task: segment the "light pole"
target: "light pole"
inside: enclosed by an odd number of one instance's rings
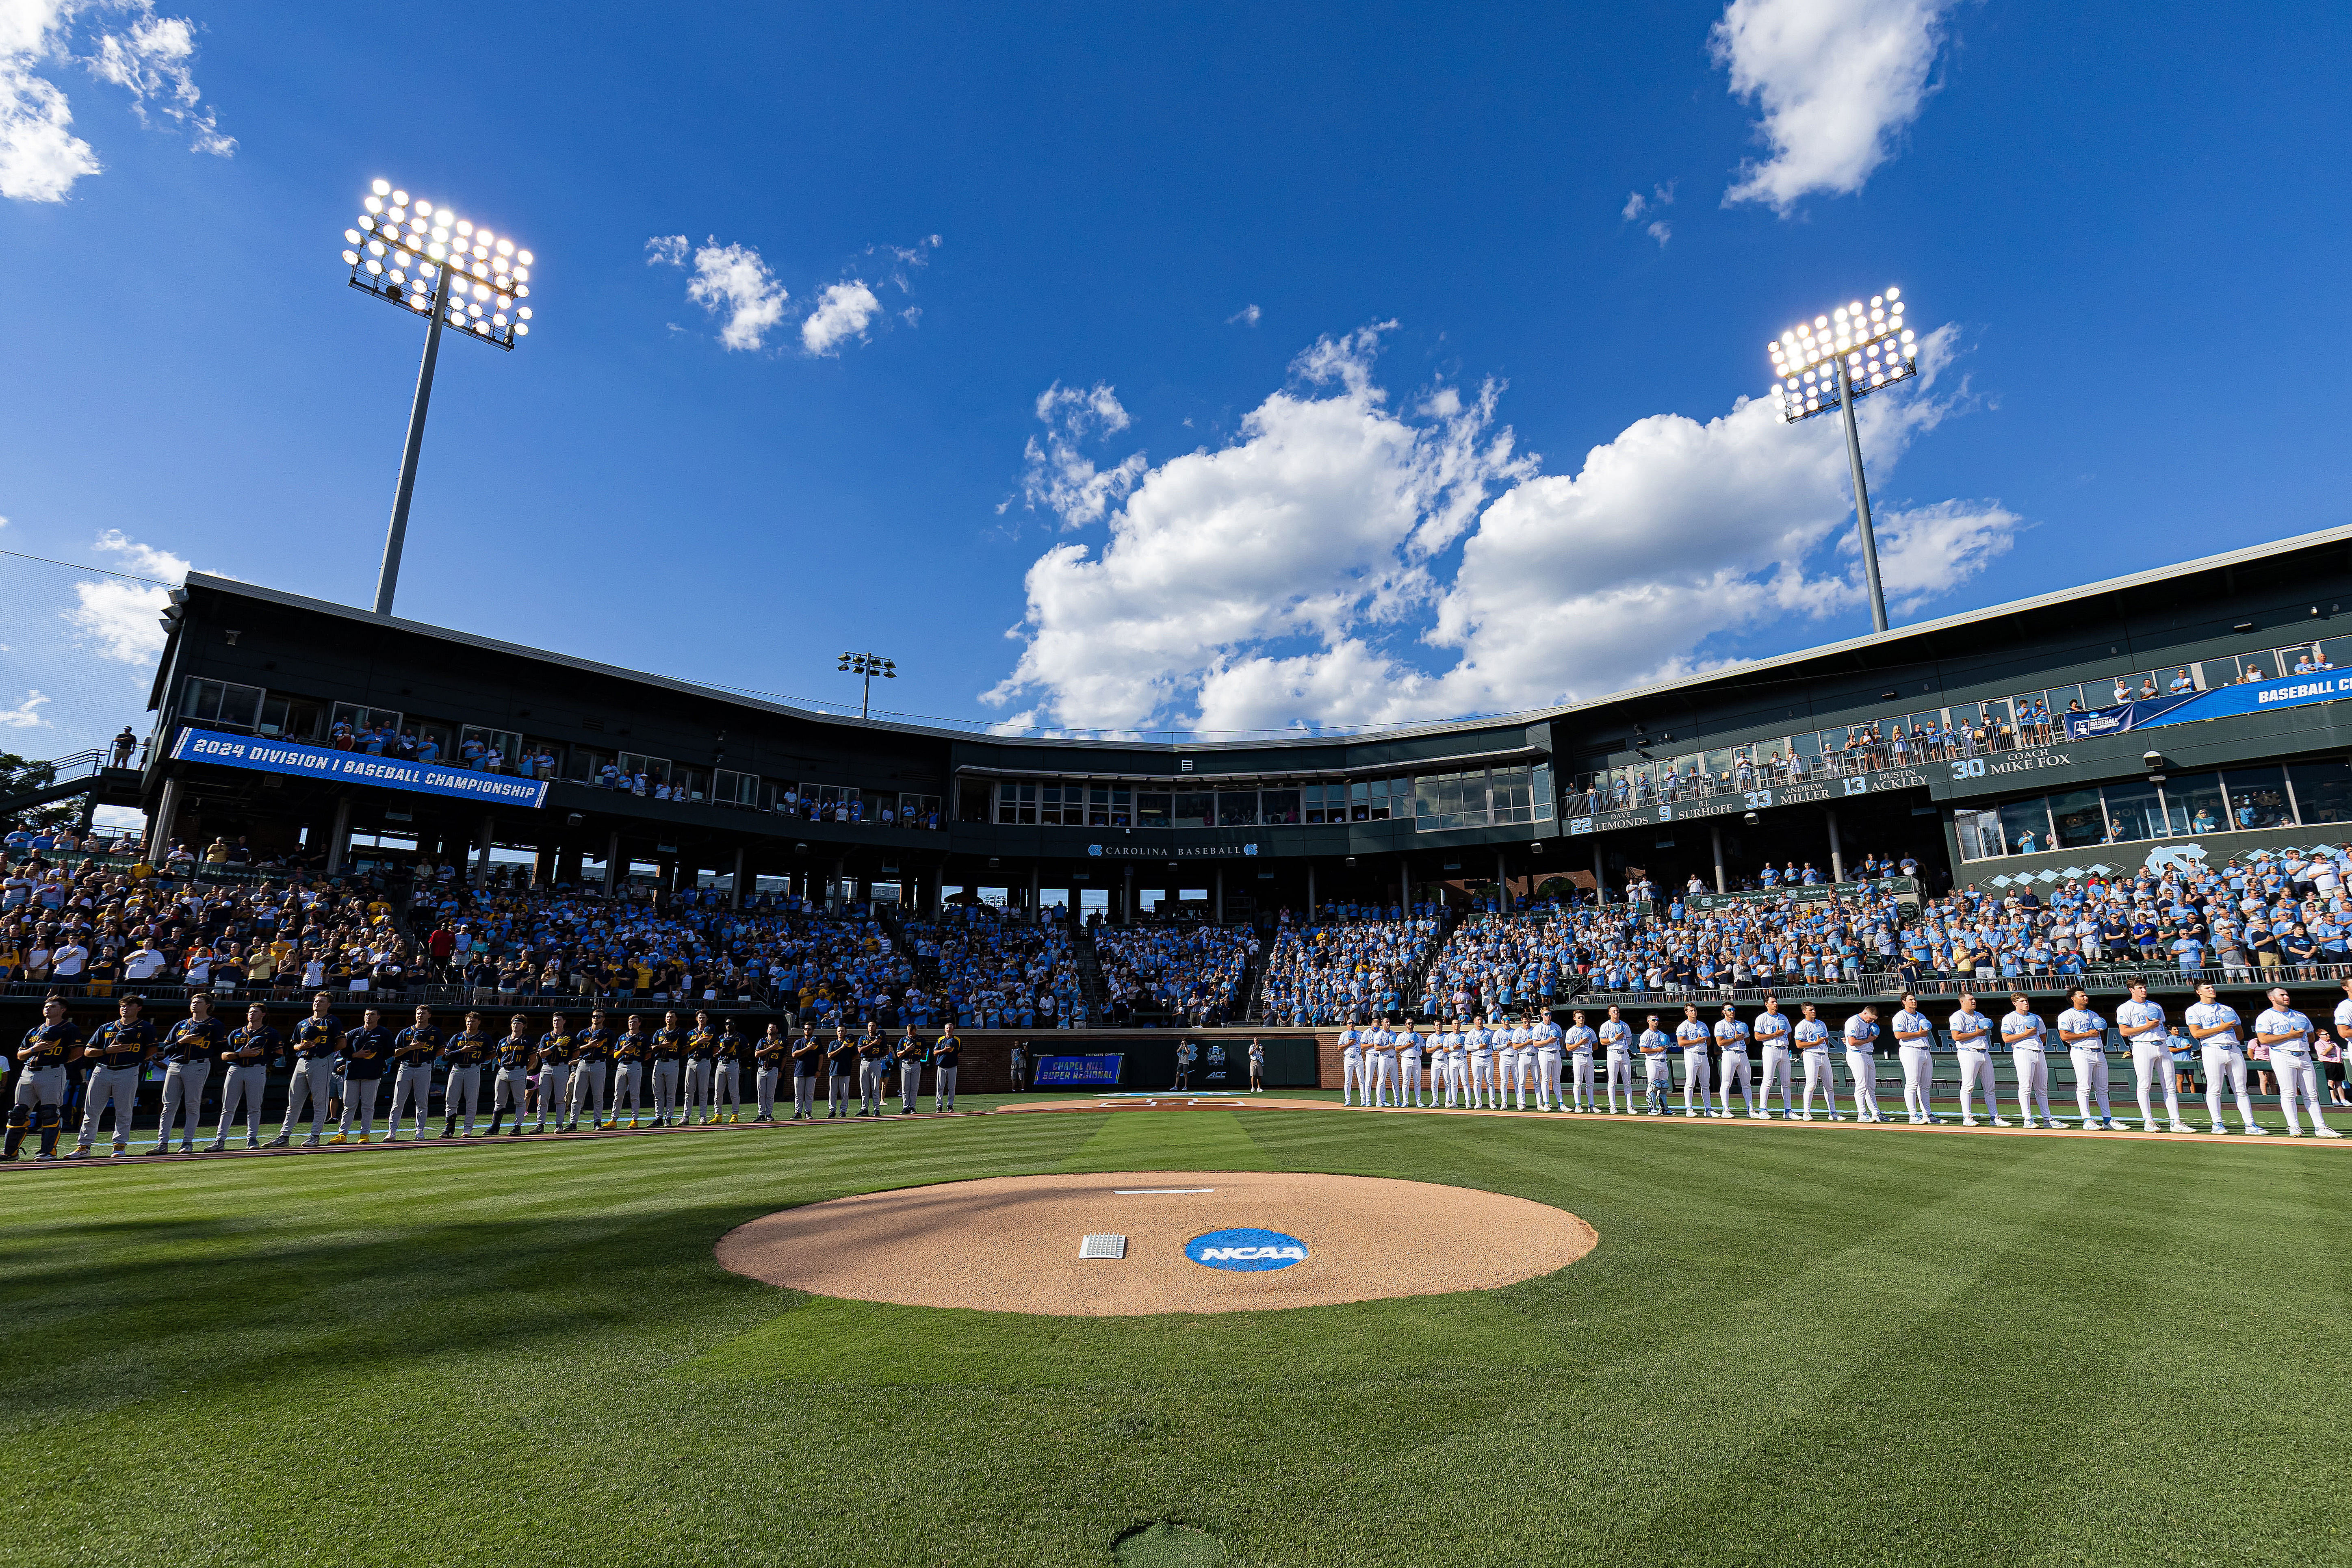
[[[446,324],[474,339],[509,352],[529,331],[533,310],[518,302],[529,295],[533,253],[428,201],[416,199],[379,178],[363,202],[364,211],[344,233],[350,287],[427,318],[429,322],[406,437],[373,611],[388,616],[393,605],[442,331]]]
[[[885,679],[896,679],[895,661],[868,653],[844,652],[839,656],[838,671],[861,674],[865,685],[861,706],[861,720],[870,715],[870,682],[877,675]]]
[[[1879,571],[1854,406],[1859,398],[1916,374],[1914,332],[1906,328],[1900,289],[1890,288],[1865,305],[1856,300],[1790,329],[1768,345],[1775,374],[1774,396],[1783,423],[1792,423],[1832,411],[1843,412],[1864,564],[1875,631],[1885,631],[1889,624]]]

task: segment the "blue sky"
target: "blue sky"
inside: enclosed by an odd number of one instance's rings
[[[1928,341],[1927,376],[1866,404],[1866,436],[1898,622],[2344,521],[2347,13],[2284,3],[2223,17],[2191,6],[1812,0],[1629,7],[684,8],[508,6],[482,37],[337,7],[0,0],[0,549],[167,576],[182,563],[344,603],[370,602],[422,327],[343,286],[340,234],[379,174],[534,249],[538,330],[515,353],[447,344],[425,451],[398,608],[415,618],[711,682],[854,705],[832,657],[845,647],[897,658],[889,710],[1016,726],[1232,731],[1505,711],[1865,630],[1835,422],[1781,428],[1762,407],[1768,337],[1838,300],[1898,284]],[[154,642],[146,589],[0,556],[0,747],[48,755],[136,717]]]

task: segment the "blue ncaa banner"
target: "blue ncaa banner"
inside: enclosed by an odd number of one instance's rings
[[[1031,1087],[1116,1087],[1120,1081],[1123,1054],[1052,1055],[1038,1058]]]
[[[549,781],[483,773],[297,743],[183,728],[172,747],[172,759],[320,779],[362,783],[394,789],[538,808],[544,805]]]
[[[2248,682],[2212,689],[2198,693],[2147,700],[2067,716],[2068,739],[2078,739],[2352,698],[2352,673],[2327,671],[2271,682]]]

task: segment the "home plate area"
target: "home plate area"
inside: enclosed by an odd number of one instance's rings
[[[1392,1179],[1318,1173],[1249,1172],[1134,1172],[992,1178],[872,1193],[780,1211],[741,1226],[719,1240],[716,1257],[729,1269],[780,1287],[839,1298],[1048,1315],[1133,1315],[1269,1310],[1500,1287],[1560,1268],[1581,1258],[1598,1241],[1590,1225],[1560,1208],[1490,1192]]]

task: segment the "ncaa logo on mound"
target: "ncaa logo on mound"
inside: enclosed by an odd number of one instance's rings
[[[1263,1271],[1286,1268],[1308,1259],[1307,1244],[1294,1237],[1265,1229],[1245,1227],[1222,1230],[1200,1236],[1185,1245],[1184,1253],[1191,1260],[1207,1267],[1234,1271]]]

